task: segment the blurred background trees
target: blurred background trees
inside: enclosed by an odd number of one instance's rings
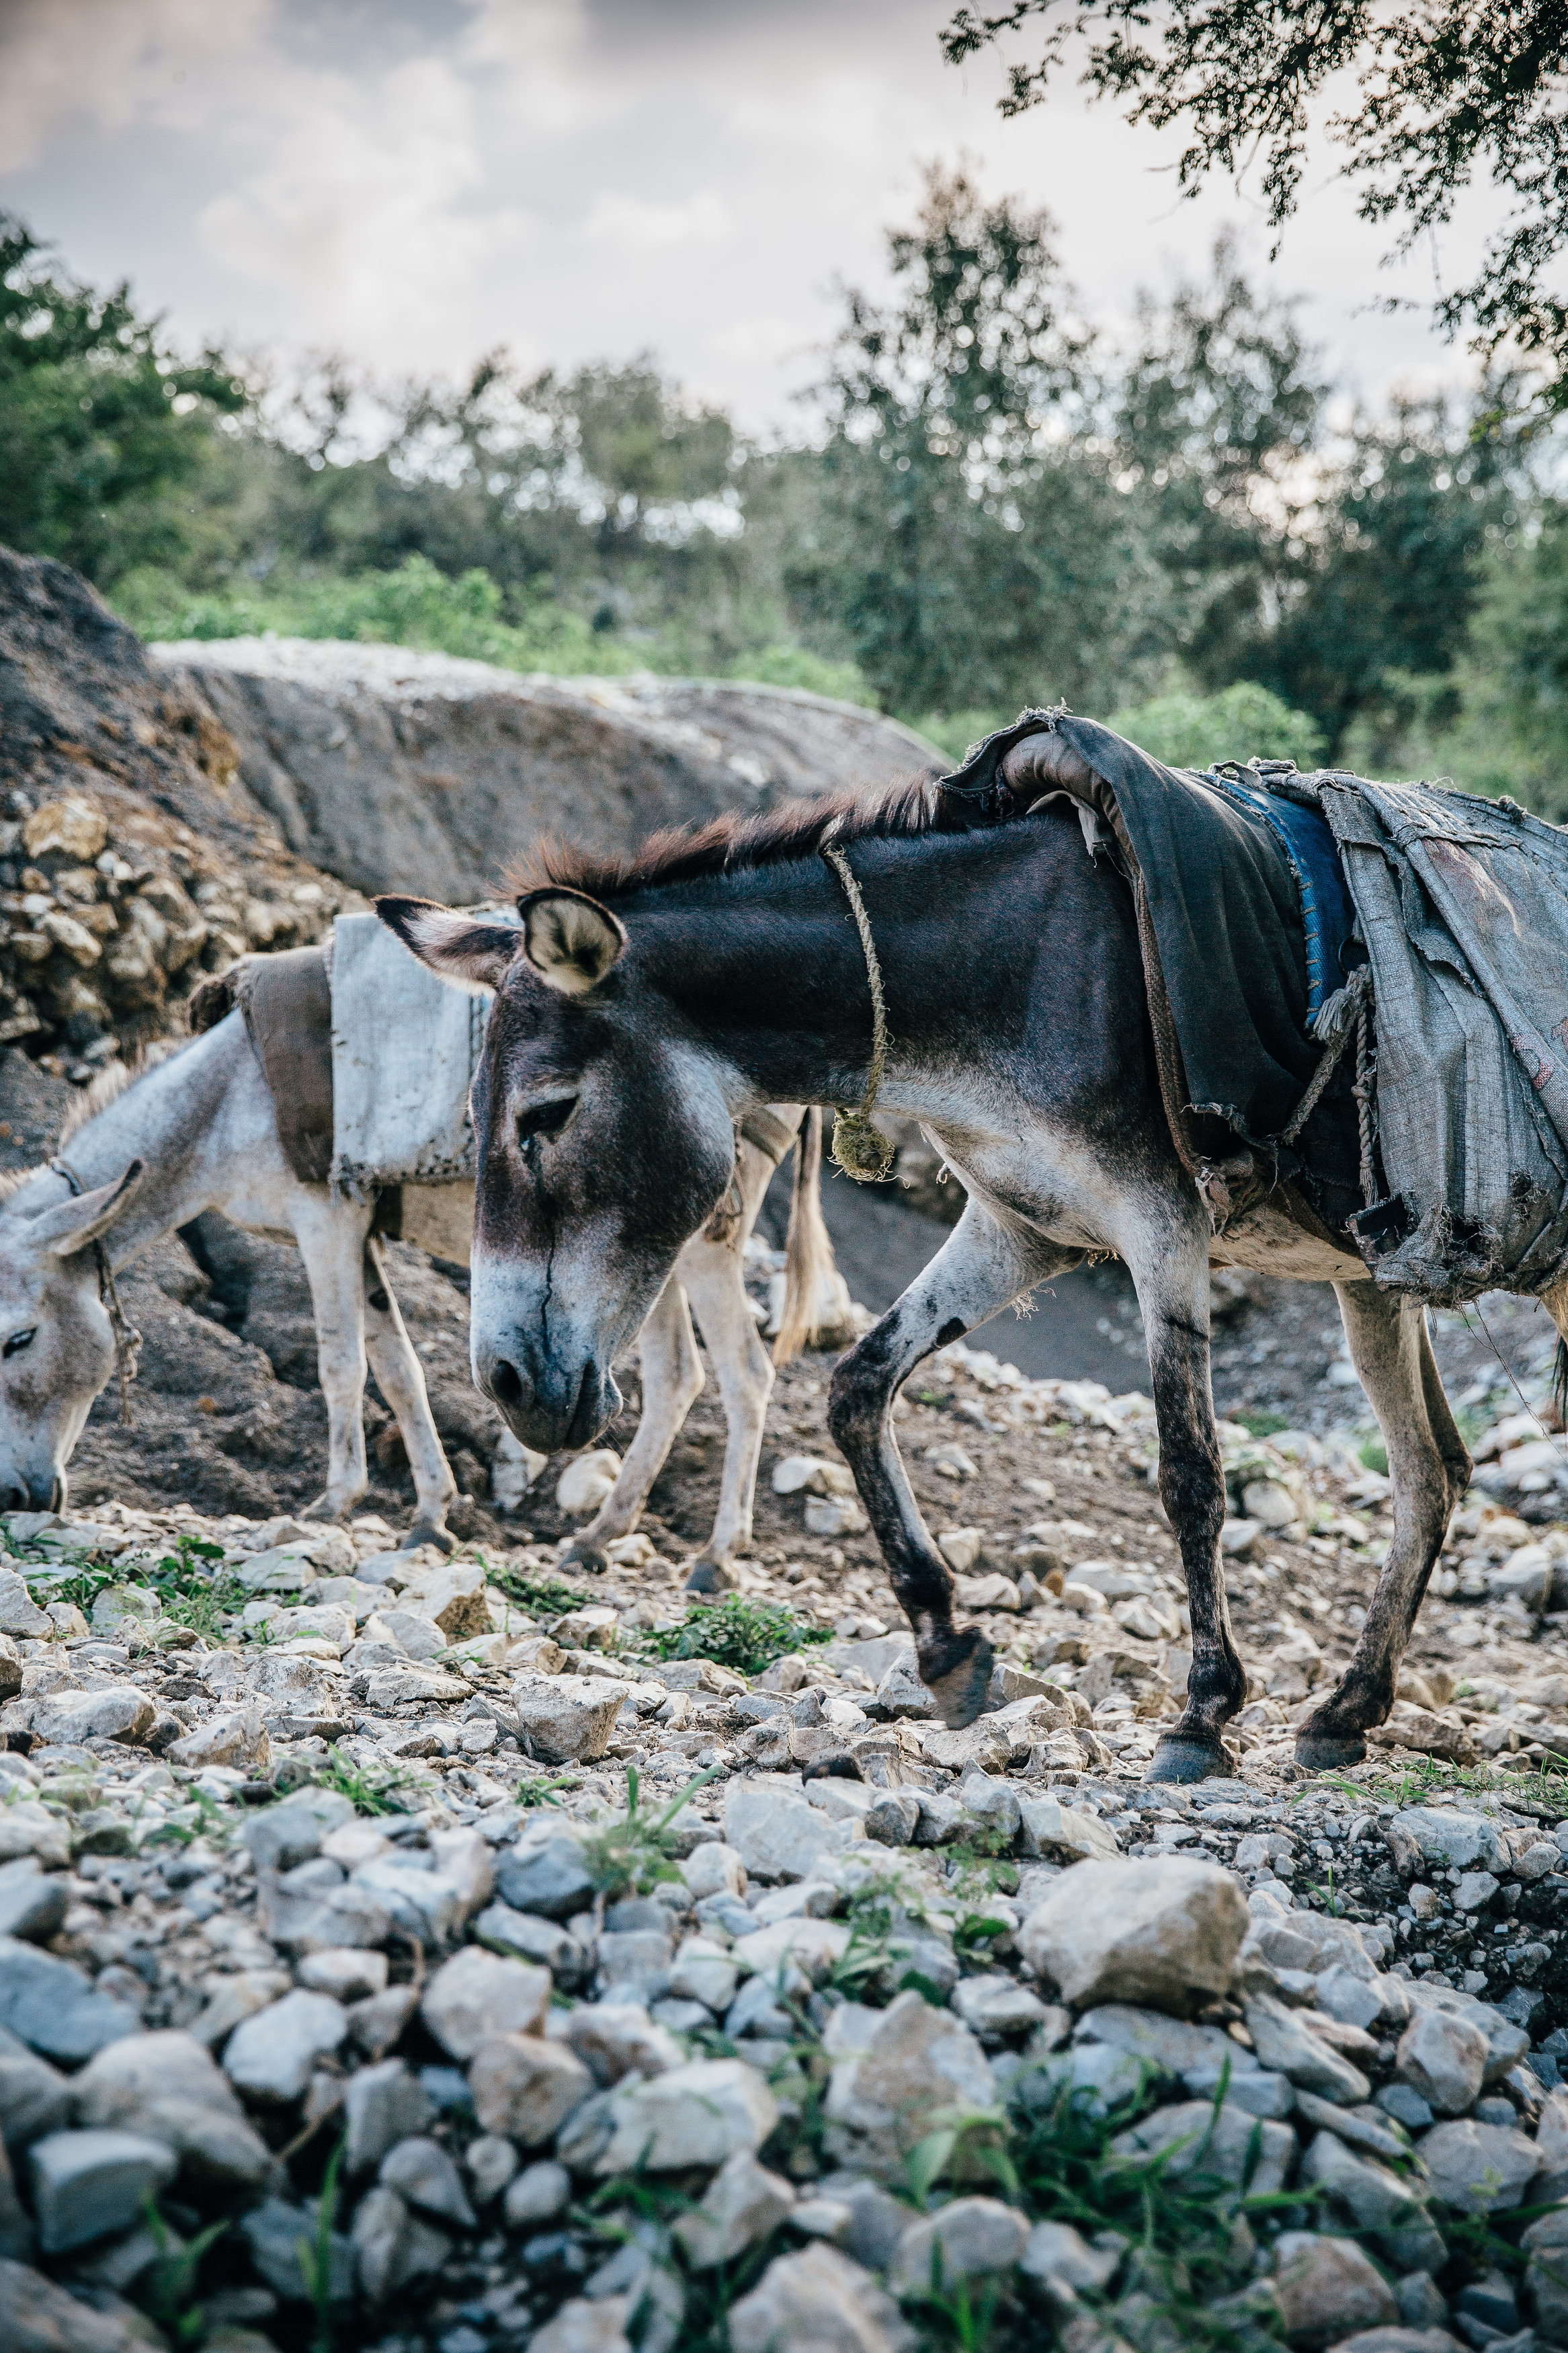
[[[129,293],[85,289],[18,222],[0,222],[0,540],[75,565],[144,636],[207,638],[257,632],[376,638],[434,648],[531,671],[668,671],[752,678],[877,704],[922,728],[952,754],[1024,704],[1066,698],[1181,764],[1259,753],[1437,776],[1568,816],[1568,512],[1554,485],[1555,443],[1501,377],[1459,396],[1353,411],[1326,381],[1287,303],[1263,297],[1223,244],[1205,279],[1148,299],[1120,344],[1090,328],[1059,269],[1048,220],[933,172],[915,221],[889,236],[890,290],[879,304],[851,289],[797,436],[762,445],[664,378],[652,357],[526,376],[499,352],[461,384],[371,385],[336,357],[285,386],[216,351],[182,358]]]

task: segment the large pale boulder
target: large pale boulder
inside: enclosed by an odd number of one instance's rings
[[[810,2353],[900,2353],[916,2340],[893,2304],[867,2270],[833,2248],[818,2244],[798,2253],[777,2257],[754,2288],[730,2309],[729,2336],[731,2353],[783,2353],[785,2348],[810,2348]]]
[[[1246,1902],[1234,1877],[1216,1863],[1174,1857],[1166,1859],[1086,1861],[1056,1881],[1030,1913],[1018,1936],[1025,1957],[1075,2006],[1124,2001],[1183,2016],[1201,1998],[1224,1993],[1230,1984],[1235,1959],[1250,1924]]]

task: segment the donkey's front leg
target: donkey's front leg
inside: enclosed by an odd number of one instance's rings
[[[685,1295],[678,1279],[679,1261],[646,1319],[638,1342],[642,1380],[642,1409],[638,1425],[609,1495],[589,1524],[578,1533],[563,1557],[562,1567],[579,1565],[599,1573],[608,1566],[603,1546],[632,1531],[704,1379]]]
[[[973,1721],[985,1699],[992,1664],[992,1646],[978,1627],[953,1627],[952,1576],[930,1535],[908,1481],[891,1427],[891,1401],[908,1375],[933,1348],[956,1339],[1045,1278],[1078,1263],[1082,1255],[1005,1229],[973,1198],[941,1251],[875,1327],[841,1360],[833,1377],[828,1425],[849,1466],[888,1567],[894,1591],[915,1633],[920,1675],[935,1698],[945,1723],[956,1728]]]
[[[1184,1783],[1232,1773],[1231,1761],[1221,1742],[1221,1730],[1245,1700],[1246,1678],[1232,1636],[1218,1546],[1225,1512],[1225,1488],[1210,1387],[1208,1234],[1195,1215],[1185,1229],[1173,1235],[1166,1222],[1123,1243],[1144,1322],[1160,1442],[1159,1484],[1162,1503],[1179,1544],[1187,1586],[1193,1650],[1186,1705],[1175,1726],[1162,1736],[1146,1778],[1153,1783]]]
[[[1298,1763],[1313,1770],[1343,1767],[1365,1757],[1364,1731],[1385,1721],[1393,1702],[1399,1665],[1453,1510],[1468,1484],[1471,1460],[1455,1424],[1433,1357],[1423,1307],[1391,1300],[1366,1281],[1335,1285],[1353,1363],[1379,1422],[1387,1449],[1395,1531],[1352,1658],[1325,1701],[1297,1734]]]
[[[310,1516],[341,1520],[363,1497],[368,1486],[363,1413],[366,1366],[363,1258],[372,1216],[370,1207],[331,1197],[324,1187],[300,1187],[291,1204],[292,1220],[311,1293],[317,1336],[319,1378],[327,1407],[329,1426],[328,1477],[325,1491],[305,1507]]]
[[[688,1591],[720,1591],[729,1585],[728,1567],[751,1541],[755,1483],[774,1371],[744,1288],[742,1255],[737,1242],[717,1243],[699,1236],[688,1244],[680,1263],[726,1414],[726,1440],[719,1505],[713,1527],[702,1556],[688,1576]]]
[[[455,1540],[446,1527],[446,1514],[458,1492],[431,1413],[423,1369],[409,1339],[387,1273],[384,1243],[373,1236],[365,1244],[363,1269],[366,1343],[372,1371],[403,1439],[416,1489],[416,1519],[405,1541],[407,1547],[428,1542],[447,1552],[455,1548]]]

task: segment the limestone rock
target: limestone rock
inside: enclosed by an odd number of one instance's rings
[[[1282,2232],[1277,2243],[1274,2284],[1289,2341],[1310,2352],[1338,2343],[1349,2331],[1395,2324],[1400,2317],[1397,2301],[1381,2273],[1353,2240],[1302,2231]]]
[[[692,2264],[700,2270],[734,2260],[759,2239],[764,2238],[788,2216],[796,2201],[793,2184],[763,2168],[750,2148],[738,2148],[723,2162],[698,2205],[678,2221],[674,2230]]]
[[[116,2316],[98,2312],[24,2263],[0,2259],[0,2341],[9,2353],[144,2353],[146,2337]]]
[[[739,1854],[748,1873],[765,1882],[807,1878],[819,1859],[841,1853],[851,1842],[858,1825],[830,1820],[821,1809],[810,1805],[797,1787],[760,1777],[749,1780],[736,1777],[726,1785],[724,1812],[725,1841]]]
[[[900,2297],[948,2290],[960,2280],[1005,2274],[1020,2259],[1030,2238],[1030,2224],[1017,2210],[989,2197],[962,2197],[913,2222],[901,2238],[889,2274],[889,2287]]]
[[[68,1907],[68,1884],[64,1873],[44,1873],[36,1855],[25,1855],[0,1865],[0,1936],[44,1945],[59,1929]]]
[[[1245,2006],[1246,2021],[1258,2059],[1263,2066],[1284,2073],[1291,2082],[1332,2103],[1347,2105],[1368,2100],[1372,2088],[1369,2080],[1337,2051],[1309,2028],[1276,1997],[1258,1993],[1249,1998]]]
[[[40,2244],[47,2253],[58,2253],[127,2228],[140,2217],[146,2197],[156,2194],[175,2174],[178,2160],[167,2147],[145,2135],[108,2128],[56,2132],[35,2143],[29,2152],[34,2211]]]
[[[531,2034],[541,2032],[550,2004],[552,1985],[549,1969],[503,1958],[474,1944],[465,1947],[442,1965],[426,1988],[420,2005],[423,2020],[438,2042],[456,2059],[467,2062],[489,2035],[500,2032]]]
[[[74,1964],[16,1939],[0,1939],[0,2025],[43,2056],[68,2065],[80,2064],[111,2042],[141,2031],[134,2010],[106,1995],[95,1991],[85,1972]]]
[[[908,2155],[943,2113],[990,2109],[995,2103],[995,2084],[980,2042],[961,2021],[910,1989],[881,2011],[863,2011],[856,2021],[847,2021],[843,2010],[836,2014],[828,2049],[834,2061],[825,2108],[827,2123],[826,2145],[835,2158],[882,2179],[901,2179]]]
[[[578,1839],[547,1826],[531,1838],[520,1839],[516,1846],[503,1853],[497,1867],[497,1887],[505,1903],[517,1911],[557,1921],[590,1905],[595,1893]]]
[[[626,2331],[631,2295],[622,2295],[595,2299],[574,2298],[562,2305],[551,2320],[533,2334],[527,2353],[632,2353]]]
[[[626,1686],[618,1681],[578,1675],[537,1676],[525,1674],[516,1677],[511,1687],[519,1736],[526,1753],[542,1762],[554,1765],[596,1759],[604,1756],[615,1720],[626,1697]]]
[[[474,2229],[476,2220],[451,2155],[437,2141],[417,2135],[400,2141],[382,2162],[379,2178],[383,2185],[395,2190],[413,2210],[435,2220],[448,2221],[462,2229]]]
[[[1406,1808],[1391,1818],[1384,1831],[1397,1869],[1407,1874],[1425,1863],[1464,1870],[1478,1866],[1489,1870],[1507,1869],[1507,1855],[1499,1828],[1486,1818],[1450,1808]]]
[[[172,1745],[167,1754],[174,1762],[197,1770],[215,1764],[259,1774],[271,1765],[271,1741],[259,1707],[254,1704],[219,1713]]]
[[[1436,2010],[1417,2010],[1398,2042],[1396,2060],[1396,2076],[1424,2098],[1438,2116],[1451,2117],[1466,2113],[1480,2095],[1488,2055],[1487,2037],[1472,2021]]]
[[[478,2120],[484,2130],[509,2137],[526,2147],[537,2147],[552,2138],[568,2116],[594,2089],[594,2079],[581,2059],[562,2044],[516,2033],[498,2033],[486,2039],[474,2053],[468,2082]]]
[[[811,2353],[904,2353],[915,2341],[890,2298],[879,2289],[868,2272],[833,2248],[816,2243],[799,2253],[776,2258],[752,2290],[731,2307],[729,2317],[731,2353],[779,2353],[787,2347],[811,2348]]]
[[[389,2058],[354,2071],[348,2079],[343,2104],[346,2129],[344,2164],[351,2181],[379,2166],[389,2151],[405,2138],[423,2133],[436,2111],[429,2094],[401,2058]]]
[[[224,2059],[225,2071],[238,2092],[257,2105],[266,2107],[287,2105],[302,2097],[319,2059],[337,2051],[347,2032],[348,2020],[342,2006],[325,1996],[298,1989],[245,2021],[229,2038]]]
[[[29,1725],[36,1738],[47,1744],[74,1746],[94,1738],[108,1738],[132,1746],[142,1742],[152,1729],[157,1712],[151,1699],[134,1685],[109,1683],[83,1691],[62,1690],[22,1704],[27,1707]]]
[[[1238,2189],[1245,2183],[1250,2194],[1266,2195],[1284,2188],[1296,2154],[1296,2136],[1286,2124],[1258,2118],[1228,2098],[1215,2114],[1211,2102],[1198,2101],[1159,2108],[1115,2137],[1109,2146],[1118,2157],[1164,2157],[1167,2173],[1176,2177],[1190,2171],[1215,2176]]]
[[[451,2242],[446,2233],[416,2219],[395,2191],[379,2184],[362,2199],[353,2217],[353,2240],[360,2288],[371,2305],[379,2306],[415,2279],[437,2272],[450,2252]]]
[[[1467,2120],[1440,2123],[1422,2137],[1417,2147],[1430,2176],[1433,2194],[1461,2211],[1477,2213],[1504,2211],[1521,2203],[1539,2167],[1537,2146],[1519,2130]]]
[[[599,2086],[611,2087],[630,2072],[644,2076],[665,2073],[686,2063],[682,2047],[667,2028],[650,2020],[646,2008],[637,2003],[605,2001],[576,2006],[565,2018],[563,2032],[569,2048],[585,2063]]]
[[[778,2119],[777,2105],[764,2080],[739,2059],[698,2061],[641,2083],[626,2083],[608,2094],[614,2136],[595,2169],[606,2175],[640,2166],[651,2171],[679,2171],[692,2166],[719,2167],[737,2149],[754,2151],[768,2138]]]
[[[1074,2005],[1125,2001],[1180,2015],[1191,2008],[1194,1996],[1226,1992],[1249,1921],[1246,1904],[1233,1876],[1215,1863],[1173,1857],[1164,1860],[1087,1861],[1055,1883],[1030,1913],[1019,1935],[1020,1948],[1037,1971],[1053,1980]]]
[[[91,2127],[119,2127],[144,2134],[174,2149],[187,2179],[206,2190],[241,2194],[261,2189],[270,2174],[273,2158],[264,2141],[246,2118],[231,2084],[205,2048],[188,2032],[163,2031],[122,2038],[100,2052],[76,2079],[76,2102],[79,2123]]]

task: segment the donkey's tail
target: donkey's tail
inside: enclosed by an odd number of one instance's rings
[[[821,1209],[822,1111],[815,1105],[807,1110],[798,1135],[785,1253],[784,1296],[773,1352],[774,1363],[782,1365],[816,1336],[830,1281],[836,1271],[834,1251]]]
[[[1560,1336],[1557,1344],[1553,1366],[1552,1398],[1559,1427],[1568,1430],[1568,1341]]]

